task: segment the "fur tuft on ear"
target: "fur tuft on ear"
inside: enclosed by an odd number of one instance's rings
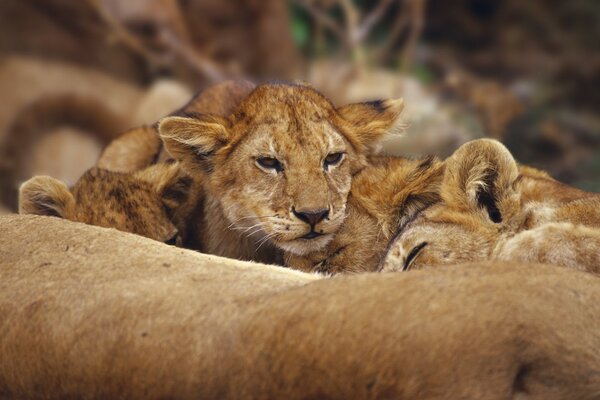
[[[191,177],[183,171],[179,163],[174,163],[170,164],[157,164],[136,173],[136,177],[151,184],[154,188],[169,211],[173,211],[182,205],[188,199],[191,188],[193,182]]]
[[[161,120],[158,126],[159,132],[166,149],[173,157],[181,162],[187,170],[192,171],[210,172],[212,169],[211,157],[228,142],[228,133],[225,119],[215,116],[207,116],[200,119],[196,118],[176,117],[168,117]]]
[[[64,183],[49,176],[36,176],[23,183],[20,188],[19,195],[19,214],[30,214],[48,216],[54,216],[62,218],[66,218],[74,206],[74,198],[70,191]]]
[[[479,139],[463,144],[446,162],[446,168],[441,191],[442,197],[447,204],[461,211],[485,211],[486,218],[495,223],[499,223],[509,219],[518,211],[520,202],[520,192],[518,188],[519,174],[517,164],[508,149],[498,141],[487,139]]]
[[[387,100],[379,100],[368,102],[351,104],[340,107],[337,111],[341,117],[353,127],[353,131],[361,145],[372,149],[376,148],[377,144],[382,138],[388,134],[399,134],[406,129],[406,124],[401,118],[404,107],[404,99],[389,99]]]

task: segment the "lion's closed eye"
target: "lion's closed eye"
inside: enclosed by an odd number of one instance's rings
[[[428,243],[427,242],[423,242],[413,248],[407,256],[403,266],[402,271],[406,271],[410,269],[411,265],[420,253],[422,249],[426,247]]]

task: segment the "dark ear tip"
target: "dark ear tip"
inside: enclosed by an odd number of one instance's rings
[[[374,109],[378,112],[384,112],[387,108],[385,105],[385,104],[384,100],[378,99],[380,100],[375,100],[366,102],[365,104],[371,107],[376,108]]]
[[[404,101],[401,97],[397,99],[384,99],[386,100],[380,99],[366,102],[362,104],[372,107],[377,113],[383,113],[388,111],[392,111],[396,114],[400,114],[404,108]]]

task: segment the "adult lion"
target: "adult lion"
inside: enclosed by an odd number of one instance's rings
[[[0,217],[0,241],[0,398],[22,398],[234,399],[491,399],[597,399],[600,392],[600,279],[594,275],[552,266],[483,263],[402,274],[364,274],[324,279],[288,269],[237,261],[175,248],[139,236],[53,218],[30,216]]]

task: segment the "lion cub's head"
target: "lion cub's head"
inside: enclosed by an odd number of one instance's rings
[[[462,146],[448,159],[440,193],[442,201],[426,209],[413,221],[401,228],[391,245],[384,264],[384,270],[416,269],[422,267],[492,259],[547,262],[565,266],[576,266],[593,270],[595,261],[589,254],[600,254],[600,196],[568,187],[531,168],[519,167],[507,149],[497,141],[483,139],[470,142]]]
[[[178,229],[172,221],[173,215],[186,197],[191,181],[176,164],[168,165],[164,164],[152,167],[134,174],[115,172],[97,168],[90,169],[82,176],[71,190],[62,182],[47,176],[36,176],[22,184],[20,190],[19,213],[61,217],[73,221],[104,227],[110,227],[144,236],[152,239],[170,244],[177,244],[180,240]]]
[[[489,258],[494,247],[502,233],[515,230],[520,210],[519,170],[515,161],[509,151],[497,141],[482,139],[470,142],[460,147],[446,162],[445,172],[440,191],[442,201],[426,209],[413,220],[401,227],[391,245],[384,264],[384,270],[416,269],[425,266],[459,263]]]
[[[159,131],[167,149],[171,155],[180,160],[188,171],[207,175],[205,185],[208,193],[218,202],[232,229],[244,230],[258,240],[269,241],[284,250],[297,254],[304,254],[324,247],[344,220],[352,176],[365,165],[365,155],[370,153],[381,137],[400,126],[400,115],[404,105],[400,99],[348,105],[337,109],[321,94],[307,86],[279,84],[259,85],[227,118],[210,115],[165,118],[160,122]]]

